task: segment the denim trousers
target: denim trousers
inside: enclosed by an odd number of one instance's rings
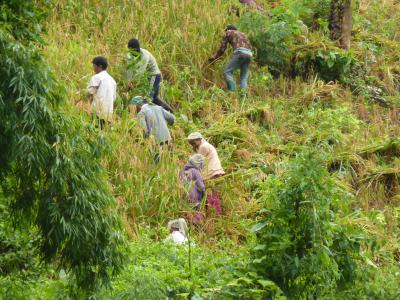
[[[158,75],[152,75],[149,79],[151,90],[149,95],[153,101],[153,103],[164,108],[166,110],[172,113],[173,113],[173,110],[169,104],[162,100],[159,96],[160,89],[160,85],[162,80],[161,74],[156,74]]]
[[[247,87],[249,75],[249,68],[251,60],[251,56],[247,54],[239,53],[241,52],[237,52],[232,55],[226,67],[224,72],[225,78],[227,85],[228,90],[232,91],[236,91],[236,85],[234,77],[234,72],[238,69],[240,69],[240,85],[241,89],[246,89]]]
[[[160,84],[162,80],[161,74],[155,74],[157,75],[153,75],[149,78],[151,89],[150,95],[149,96],[153,99],[151,100],[157,99],[159,95],[160,85]]]

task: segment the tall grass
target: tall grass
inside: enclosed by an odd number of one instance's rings
[[[184,138],[191,130],[200,130],[216,146],[228,175],[214,186],[222,194],[224,217],[206,221],[200,232],[206,232],[208,239],[226,234],[240,241],[260,205],[256,201],[257,183],[271,172],[281,172],[281,165],[305,146],[311,147],[335,137],[340,141],[328,147],[329,160],[348,167],[344,172],[338,171],[338,177],[343,184],[352,184],[361,206],[368,209],[376,196],[387,204],[387,197],[371,189],[367,182],[361,182],[364,173],[372,172],[368,165],[381,163],[377,157],[361,158],[357,151],[381,136],[399,134],[395,110],[378,107],[352,96],[351,92],[336,84],[322,82],[316,78],[304,79],[272,78],[267,68],[252,67],[250,96],[243,105],[236,94],[224,93],[222,72],[225,60],[209,67],[206,60],[218,47],[223,29],[229,23],[237,23],[239,17],[228,14],[229,7],[238,1],[206,0],[199,1],[183,0],[152,1],[148,0],[132,1],[64,0],[57,2],[49,19],[45,38],[48,46],[43,50],[58,77],[66,86],[72,113],[81,113],[83,122],[88,122],[88,104],[85,97],[85,88],[92,73],[90,60],[97,55],[105,55],[109,60],[109,73],[117,79],[119,96],[115,121],[112,129],[103,133],[110,148],[104,162],[122,213],[133,236],[139,224],[165,224],[168,219],[184,215],[190,209],[177,175],[192,151]],[[148,142],[143,139],[135,118],[127,113],[123,105],[125,99],[135,94],[126,89],[124,78],[124,63],[127,40],[136,36],[144,47],[151,51],[157,59],[165,78],[163,96],[177,108],[177,124],[173,126],[174,150],[164,155],[161,164],[156,166],[152,161]],[[390,95],[395,97],[399,94],[395,83],[396,69],[388,65],[380,83],[386,85]],[[373,16],[379,13],[380,1],[360,1],[360,13],[374,24]],[[373,26],[374,37],[385,45],[393,45],[389,39],[398,38],[393,32],[396,25],[390,21],[389,33]],[[366,54],[365,45],[356,42],[354,52],[361,57]],[[398,13],[400,6],[388,1],[382,4],[386,11],[394,5]],[[345,127],[354,124],[348,120],[360,120],[357,129]],[[356,19],[355,29],[364,24]],[[362,31],[358,37],[363,39],[368,32]],[[380,75],[380,66],[372,65]],[[338,122],[342,113],[345,124]],[[268,1],[260,1],[269,9]]]
[[[133,37],[137,37],[140,41],[142,46],[152,52],[158,61],[165,78],[172,82],[177,81],[183,72],[188,72],[191,86],[194,82],[205,82],[201,73],[206,70],[205,65],[210,53],[215,50],[223,30],[227,23],[235,21],[235,17],[227,16],[227,5],[220,0],[195,2],[185,0],[181,1],[170,0],[161,2],[153,1],[59,1],[55,7],[55,13],[49,21],[50,26],[47,38],[51,43],[46,51],[50,60],[58,63],[55,68],[61,79],[70,83],[74,89],[82,89],[87,83],[88,77],[91,72],[90,58],[96,55],[104,55],[110,59],[110,73],[122,80],[123,61],[128,40]],[[81,101],[81,94],[75,94],[73,98],[74,102]],[[208,81],[214,81],[213,77]]]

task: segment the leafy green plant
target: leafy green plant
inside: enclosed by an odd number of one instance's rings
[[[275,76],[281,74],[307,77],[311,75],[318,74],[323,80],[328,81],[343,80],[346,75],[349,71],[352,64],[356,62],[353,56],[350,52],[344,51],[335,47],[335,50],[326,49],[325,45],[321,44],[321,47],[315,47],[315,44],[308,41],[308,28],[302,21],[307,19],[309,24],[317,21],[313,19],[327,15],[327,1],[302,1],[298,2],[286,1],[285,4],[270,11],[271,17],[267,15],[253,13],[244,15],[240,21],[240,26],[248,33],[252,43],[256,50],[257,54],[256,58],[259,65],[267,65],[271,73]],[[318,36],[319,39],[324,39],[324,36]],[[308,44],[305,48],[304,44]]]
[[[195,1],[188,0],[151,1],[84,1],[62,0],[56,3],[46,21],[47,32],[40,36],[47,42],[43,45],[28,45],[29,49],[39,49],[66,90],[66,106],[62,101],[56,110],[64,110],[68,121],[56,128],[61,137],[79,136],[70,148],[64,143],[39,150],[67,149],[69,160],[82,150],[81,138],[90,141],[90,151],[79,159],[80,169],[76,168],[76,173],[86,177],[94,163],[85,164],[84,156],[96,161],[100,158],[107,173],[102,172],[89,188],[107,192],[111,202],[111,192],[118,201],[119,212],[131,237],[136,239],[121,274],[112,279],[113,290],[101,289],[91,298],[185,298],[200,299],[271,298],[280,294],[278,284],[249,268],[239,273],[235,268],[247,261],[247,247],[254,236],[246,231],[260,206],[259,197],[266,200],[265,207],[270,208],[266,194],[273,190],[262,182],[273,173],[278,181],[285,181],[286,163],[304,147],[335,150],[327,153],[335,162],[344,163],[346,172],[334,173],[336,185],[345,187],[355,195],[354,208],[365,204],[359,188],[369,185],[368,181],[360,182],[364,176],[371,176],[367,166],[386,161],[388,156],[382,153],[382,159],[360,156],[358,150],[385,135],[398,136],[397,114],[395,110],[377,108],[373,103],[364,103],[363,96],[388,94],[397,100],[400,80],[397,64],[399,57],[399,5],[391,1],[372,1],[355,3],[353,39],[351,54],[338,49],[328,38],[326,18],[327,0],[302,0],[260,1],[266,8],[266,15],[244,16],[251,26],[240,28],[249,33],[253,41],[260,33],[255,53],[275,69],[252,62],[249,96],[241,108],[236,94],[228,94],[223,89],[222,62],[209,67],[205,60],[219,44],[221,31],[230,23],[238,25],[238,17],[226,13],[231,1]],[[341,214],[335,221],[341,229],[332,239],[330,249],[342,276],[333,295],[319,298],[348,299],[398,299],[398,270],[395,256],[399,249],[397,229],[388,230],[389,223],[367,222],[374,217],[363,212],[356,216],[366,215],[362,220]],[[178,172],[186,161],[191,150],[185,138],[190,131],[199,130],[215,145],[227,174],[216,186],[221,193],[224,214],[223,218],[208,218],[195,234],[198,251],[194,248],[192,280],[183,262],[188,253],[158,244],[164,224],[190,209],[179,187]],[[155,168],[148,151],[148,144],[141,138],[135,115],[128,119],[126,108],[121,104],[135,93],[146,93],[147,81],[130,91],[126,90],[125,61],[126,42],[135,35],[156,56],[165,77],[163,95],[176,109],[177,122],[171,129],[175,149]],[[56,269],[61,261],[44,265],[49,272],[32,263],[39,259],[37,250],[30,252],[30,244],[25,244],[27,233],[13,235],[13,227],[3,222],[6,242],[14,246],[17,256],[4,255],[4,265],[11,268],[14,261],[19,271],[0,277],[0,299],[79,299],[84,296],[78,291],[69,292],[68,276],[63,275],[66,259],[60,271]],[[105,55],[110,63],[109,72],[116,80],[121,100],[116,103],[113,128],[100,135],[88,124],[84,91],[91,72],[90,59],[97,55]],[[26,9],[30,2],[6,1],[15,10],[20,9],[25,18],[11,16],[9,7],[2,1],[1,28],[22,24],[14,31],[20,33],[39,25],[35,14],[28,13],[32,9],[42,15],[42,2],[36,1],[37,7]],[[379,239],[371,234],[370,240],[362,244],[361,251],[370,260],[361,260],[354,264],[359,242],[354,236],[358,231],[350,225],[357,225],[368,233],[380,226]],[[393,211],[394,202],[385,202],[380,193],[369,191],[372,206],[377,210]],[[12,189],[16,182],[12,175],[6,177],[3,186]],[[58,201],[63,217],[72,201]],[[5,97],[4,111],[13,111],[12,101]],[[348,57],[358,60],[347,73],[346,61]],[[14,215],[35,225],[34,216]],[[141,235],[150,230],[151,241],[143,241]],[[76,231],[87,227],[65,226],[66,230]],[[43,181],[35,181],[34,190],[39,191]],[[66,172],[63,184],[68,185],[70,172]],[[114,207],[112,203],[105,211],[111,215]],[[30,227],[20,223],[22,231]],[[3,86],[9,87],[8,75]],[[230,239],[228,247],[222,237]],[[16,132],[25,125],[18,123]],[[87,129],[81,132],[81,121]],[[297,62],[298,74],[293,71]],[[30,108],[41,101],[33,101]],[[354,267],[360,271],[354,276]],[[321,78],[335,83],[322,82]],[[10,125],[3,122],[0,128]],[[36,255],[33,261],[27,256]],[[337,214],[336,205],[331,209]],[[386,190],[383,183],[379,189]]]
[[[362,299],[371,299],[375,300],[384,299],[397,299],[400,297],[400,293],[398,289],[398,285],[400,273],[399,268],[393,265],[383,268],[366,264],[358,264],[359,271],[353,285],[341,291],[336,295],[336,299],[347,299],[351,300]]]
[[[297,11],[300,19],[310,28],[314,29],[318,28],[321,23],[328,19],[329,16],[330,0],[302,0],[298,1],[285,1],[285,5],[289,7],[292,11]]]
[[[44,19],[34,1],[19,1],[15,0],[2,3],[2,12],[0,22],[0,51],[1,55],[0,70],[8,79],[0,81],[0,133],[1,137],[0,172],[1,186],[5,197],[10,200],[13,211],[13,220],[19,220],[21,224],[35,224],[41,237],[39,247],[42,257],[48,261],[57,259],[60,265],[71,271],[80,287],[92,288],[101,283],[109,283],[111,271],[117,272],[122,266],[122,253],[123,239],[119,219],[115,212],[115,203],[105,182],[105,174],[99,163],[103,148],[96,133],[91,128],[84,132],[79,120],[67,117],[60,112],[64,94],[42,57],[39,48],[43,43],[40,37],[41,27],[36,24]]]
[[[4,276],[21,272],[24,275],[30,275],[35,269],[37,263],[36,258],[38,254],[37,247],[40,242],[40,237],[37,236],[37,232],[33,229],[27,228],[23,231],[17,230],[12,225],[11,219],[8,211],[4,197],[0,194],[0,270],[0,274]]]
[[[265,203],[266,208],[262,211],[264,218],[254,226],[253,231],[257,233],[258,243],[253,252],[253,268],[263,278],[274,281],[285,293],[288,297],[296,299],[328,296],[333,294],[337,288],[339,281],[344,280],[350,283],[352,276],[357,270],[352,262],[359,254],[358,240],[347,235],[346,227],[338,221],[337,209],[346,198],[345,194],[337,188],[320,159],[317,159],[315,153],[300,154],[290,165],[287,174],[283,178],[271,177],[264,187],[265,194],[262,199]]]
[[[360,122],[347,107],[342,107],[335,109],[328,108],[326,109],[321,108],[319,103],[310,106],[309,110],[304,113],[304,119],[300,126],[304,131],[306,139],[305,144],[321,144],[326,143],[332,145],[336,145],[350,142],[359,129]]]
[[[346,79],[353,65],[357,63],[351,52],[344,51],[339,49],[333,50],[327,50],[308,48],[310,49],[304,49],[296,54],[294,61],[295,61],[294,67],[294,74],[306,77],[312,74],[317,74],[322,79],[327,82],[334,81],[339,81],[344,82]]]
[[[189,265],[189,253],[188,244],[178,245],[164,241],[165,235],[159,236],[160,242],[149,238],[153,230],[146,229],[140,239],[130,245],[131,258],[127,262],[126,269],[114,280],[113,291],[103,290],[95,295],[100,299],[139,299],[194,299],[195,295],[201,299],[225,299],[223,291],[227,284],[234,279],[234,271],[246,257],[245,249],[233,248],[237,250],[232,254],[232,244],[222,245],[218,251],[203,245],[192,239],[191,254],[191,265]]]
[[[238,277],[227,285],[222,294],[233,299],[247,299],[251,300],[260,299],[269,299],[282,300],[286,299],[282,291],[273,281],[260,278],[257,273],[253,272],[242,272],[242,274],[238,274]]]
[[[290,71],[290,61],[292,54],[292,50],[296,36],[300,35],[305,27],[303,23],[293,14],[281,8],[270,11],[273,16],[271,20],[267,15],[255,13],[249,13],[244,15],[241,19],[239,23],[241,29],[248,33],[250,39],[252,44],[256,50],[256,60],[261,65],[267,65],[270,71],[273,75],[286,74]]]

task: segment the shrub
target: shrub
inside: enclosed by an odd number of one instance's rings
[[[276,76],[281,74],[293,76],[301,76],[306,77],[318,74],[320,78],[328,82],[330,81],[343,80],[353,64],[357,63],[351,53],[338,48],[323,35],[318,33],[309,35],[307,27],[303,21],[317,16],[326,14],[326,1],[304,1],[300,3],[288,2],[285,6],[281,6],[270,11],[271,16],[263,14],[253,13],[246,14],[241,18],[240,23],[241,28],[248,34],[253,46],[256,50],[256,60],[262,66],[267,65],[271,73]],[[324,2],[325,6],[321,6],[321,10],[317,9],[319,2]]]
[[[239,24],[241,29],[248,33],[251,42],[257,53],[256,58],[257,62],[261,65],[268,65],[270,71],[273,75],[286,74],[290,71],[290,61],[292,54],[292,49],[295,42],[295,37],[301,34],[302,30],[306,28],[303,23],[293,14],[286,12],[282,9],[272,11],[273,17],[271,18],[265,14],[251,13],[245,14],[241,19]]]
[[[263,212],[264,218],[252,228],[258,234],[258,245],[254,248],[253,257],[253,266],[258,275],[265,279],[272,280],[291,298],[295,299],[326,296],[331,294],[337,289],[338,283],[342,280],[350,282],[356,270],[353,261],[359,254],[358,240],[349,235],[345,224],[340,223],[337,214],[338,205],[346,199],[345,194],[337,188],[324,166],[323,162],[317,158],[315,153],[300,154],[290,165],[287,174],[283,178],[271,177],[264,187],[264,199],[266,207]]]
[[[318,74],[318,76],[326,82],[335,81],[345,82],[348,75],[353,65],[358,63],[350,52],[339,49],[324,50],[324,49],[309,47],[311,48],[305,49],[303,47],[302,51],[298,52],[293,59],[293,74],[297,76],[307,77],[314,74]]]
[[[90,289],[101,283],[109,284],[111,272],[119,270],[121,266],[123,241],[119,219],[115,211],[115,202],[105,181],[105,175],[100,163],[102,148],[99,138],[92,130],[83,131],[79,119],[68,118],[60,112],[60,106],[63,102],[64,93],[54,78],[39,50],[42,43],[39,23],[43,18],[41,11],[36,8],[36,1],[23,1],[13,0],[2,4],[2,13],[0,17],[0,72],[9,79],[0,81],[0,149],[0,181],[4,195],[12,202],[13,220],[23,220],[25,224],[34,224],[42,238],[38,247],[43,258],[48,261],[59,258],[59,263],[67,270],[71,270],[79,286]]]
[[[37,247],[40,242],[40,238],[35,230],[30,230],[27,228],[23,231],[18,230],[10,223],[10,216],[8,212],[7,207],[5,204],[5,200],[0,192],[0,274],[4,276],[19,272],[27,273],[35,267],[37,252]]]
[[[297,11],[300,19],[309,27],[314,29],[319,27],[321,23],[328,20],[330,7],[330,0],[301,0],[299,1],[286,1],[287,5],[293,10]]]
[[[244,258],[245,249],[232,248],[232,244],[227,245],[219,244],[222,248],[217,251],[211,248],[192,241],[192,246],[189,253],[188,245],[177,245],[162,241],[157,242],[146,236],[152,232],[148,232],[138,240],[130,245],[131,257],[121,275],[116,278],[113,291],[104,290],[96,295],[101,299],[182,299],[196,299],[194,295],[200,295],[206,299],[226,299],[221,294],[221,289],[233,280],[233,272]]]
[[[310,106],[309,110],[304,112],[303,121],[300,125],[304,133],[305,143],[310,145],[315,144],[325,144],[333,145],[342,144],[346,142],[351,142],[353,138],[357,133],[360,126],[360,122],[347,107],[342,107],[334,109],[330,108],[323,109],[320,104],[317,103]]]

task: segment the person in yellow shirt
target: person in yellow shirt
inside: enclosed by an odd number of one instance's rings
[[[207,142],[199,132],[194,132],[189,135],[187,139],[191,145],[195,153],[202,154],[206,158],[207,164],[207,170],[205,176],[205,180],[217,178],[224,175],[225,173],[223,169],[217,152],[214,146]]]

